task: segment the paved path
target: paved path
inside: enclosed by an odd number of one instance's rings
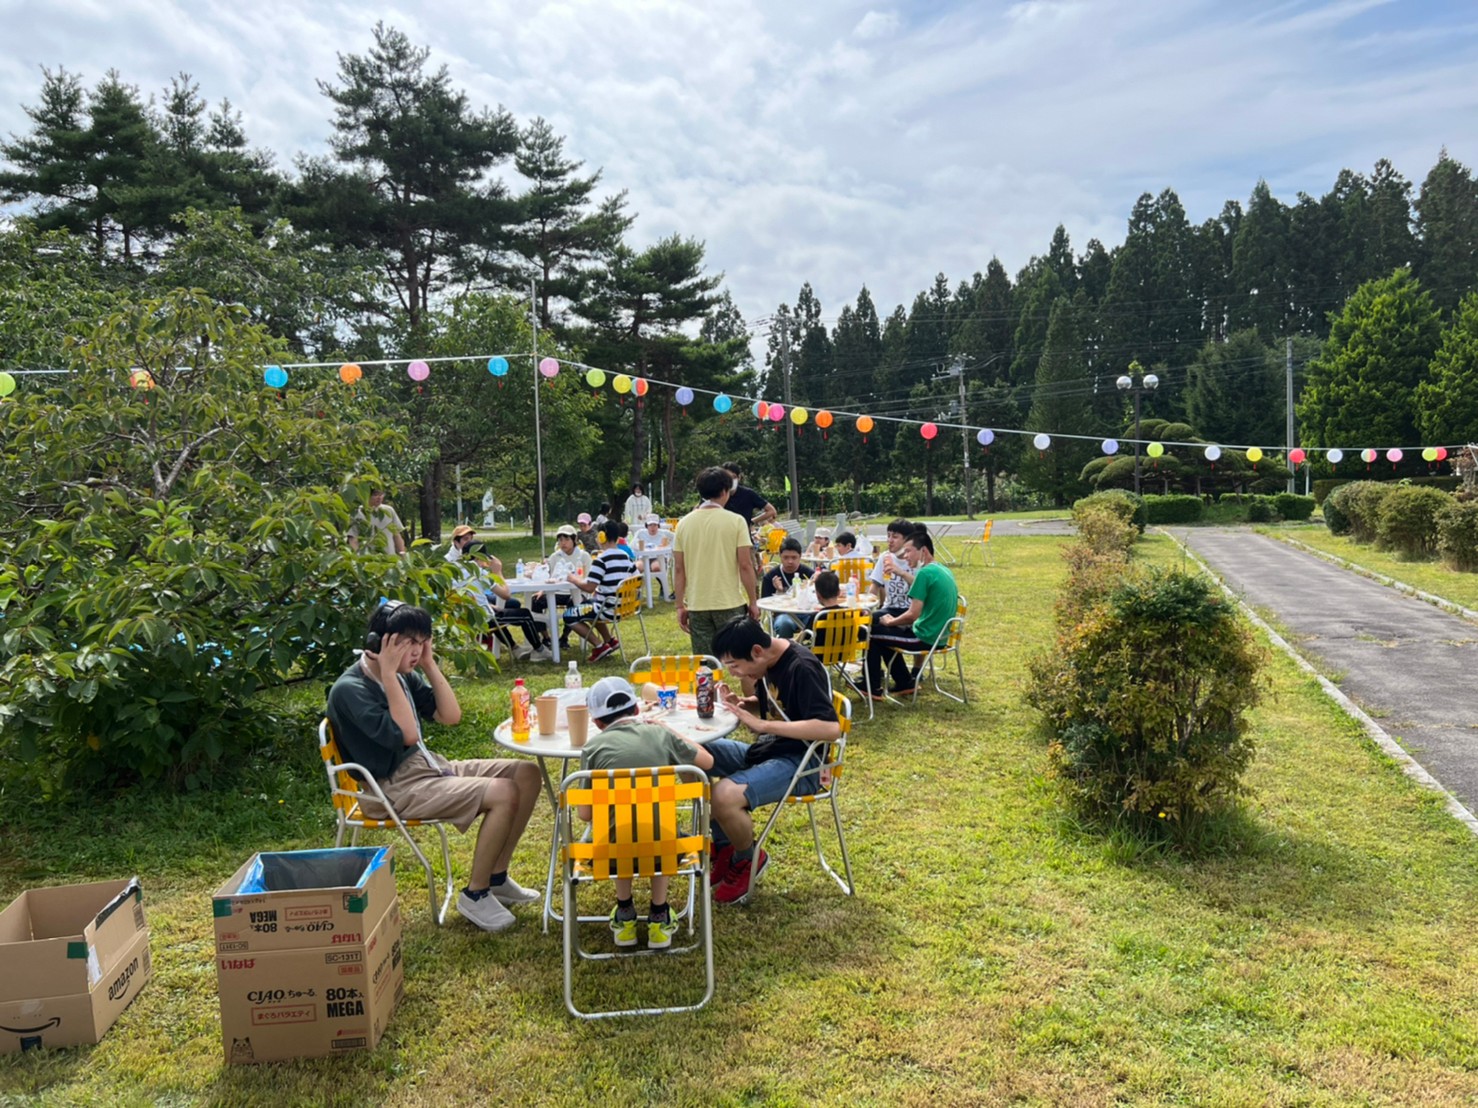
[[[1173,532],[1251,606],[1272,617],[1310,660],[1394,736],[1416,761],[1472,811],[1478,812],[1478,713],[1474,709],[1473,689],[1478,672],[1478,626],[1415,598],[1250,530],[1171,528]]]

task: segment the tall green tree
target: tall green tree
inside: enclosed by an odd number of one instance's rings
[[[1441,340],[1440,316],[1431,299],[1408,269],[1399,269],[1386,278],[1366,282],[1353,294],[1332,326],[1321,353],[1309,366],[1308,380],[1297,408],[1305,445],[1349,449],[1414,445],[1418,438],[1415,420],[1417,385],[1424,380]]]
[[[1231,286],[1236,291],[1230,305],[1229,320],[1231,330],[1254,329],[1266,342],[1286,334],[1291,308],[1292,263],[1289,253],[1289,211],[1272,193],[1265,181],[1259,181],[1252,193],[1232,246]]]
[[[1451,322],[1442,335],[1441,344],[1431,362],[1429,373],[1415,389],[1416,423],[1424,443],[1448,445],[1466,444],[1478,437],[1478,376],[1473,372],[1478,363],[1478,292],[1472,292],[1463,298]]]
[[[1420,242],[1420,260],[1418,274],[1439,308],[1450,310],[1458,304],[1466,291],[1478,284],[1478,182],[1466,166],[1450,157],[1445,148],[1423,182],[1415,205],[1417,213],[1416,227]]]
[[[1285,358],[1282,350],[1265,343],[1256,330],[1249,328],[1233,333],[1223,342],[1207,342],[1187,369],[1186,406],[1188,421],[1213,442],[1260,445],[1282,441],[1285,428]]]
[[[1032,403],[1025,430],[1059,436],[1071,434],[1090,435],[1099,432],[1093,416],[1091,392],[1085,385],[1088,375],[1079,324],[1081,305],[1063,295],[1053,304],[1042,354],[1037,370]],[[1055,436],[1048,451],[1039,451],[1028,444],[1023,450],[1019,476],[1031,487],[1051,498],[1058,507],[1068,504],[1084,489],[1079,474],[1092,454],[1092,443]]]
[[[445,65],[428,73],[429,49],[415,47],[404,33],[379,23],[374,30],[374,44],[366,55],[339,55],[339,83],[318,82],[320,90],[334,103],[333,159],[309,159],[301,163],[301,178],[290,206],[292,218],[336,244],[371,252],[378,258],[409,328],[417,328],[436,294],[456,278],[492,272],[492,253],[504,245],[506,225],[517,219],[518,207],[492,171],[511,156],[518,145],[517,127],[507,111],[473,110],[465,93],[454,88]]]

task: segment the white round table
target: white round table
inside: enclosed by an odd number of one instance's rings
[[[788,594],[777,594],[759,600],[758,605],[762,610],[775,614],[814,614],[822,610],[820,603],[802,604],[798,603],[795,597]],[[878,605],[877,596],[869,591],[858,595],[855,600],[848,600],[844,595],[834,607],[846,609],[858,609],[870,611]]]

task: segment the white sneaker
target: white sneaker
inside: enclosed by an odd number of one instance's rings
[[[525,656],[531,661],[542,662],[553,661],[553,656],[552,651],[546,647],[542,647],[537,650],[532,651]]]
[[[509,906],[534,903],[543,899],[543,893],[522,887],[509,876],[501,886],[492,886],[491,893],[502,905]]]
[[[521,643],[513,648],[512,653],[513,657],[517,660],[524,660],[530,658],[533,649],[526,643]]]
[[[481,929],[488,932],[499,932],[510,927],[517,922],[516,917],[495,896],[490,895],[474,900],[464,890],[459,896],[457,903],[458,912],[466,919]]]

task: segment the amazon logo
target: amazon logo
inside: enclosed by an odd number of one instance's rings
[[[20,1028],[0,1025],[0,1031],[20,1036],[37,1034],[61,1025],[61,1017],[57,1016],[38,1026]]]

